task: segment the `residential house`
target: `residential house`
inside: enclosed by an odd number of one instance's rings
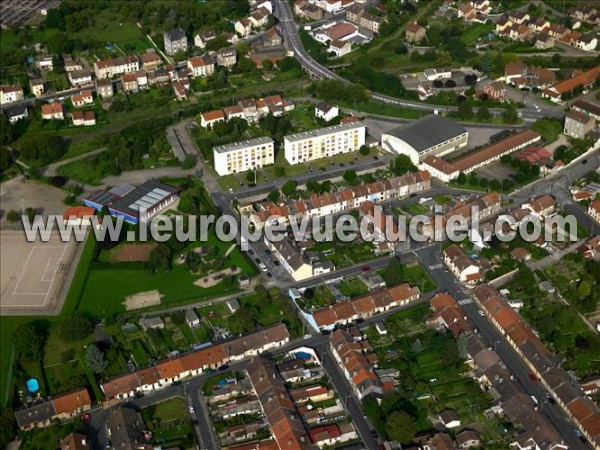
[[[24,96],[22,87],[16,84],[14,85],[5,85],[0,87],[0,105],[4,105],[12,103],[18,101],[23,100]]]
[[[407,43],[418,43],[424,39],[426,35],[426,29],[422,26],[415,22],[411,22],[407,27],[405,36]]]
[[[455,244],[454,244],[443,250],[443,255],[444,261],[454,275],[462,282],[468,284],[475,284],[483,279],[483,275],[480,267],[474,259],[461,247]]]
[[[4,108],[3,112],[8,118],[10,124],[14,124],[20,120],[28,118],[28,110],[27,105],[23,104],[11,106]]]
[[[142,70],[143,71],[139,71],[134,74],[136,77],[138,85],[138,89],[141,90],[148,89],[149,86],[147,74],[146,72]]]
[[[104,99],[105,98],[113,98],[113,85],[111,79],[97,79],[95,83],[96,85],[96,91],[97,95]]]
[[[216,38],[217,36],[216,32],[213,30],[205,30],[207,31],[199,32],[194,38],[194,45],[199,48],[204,49],[209,41],[210,41]]]
[[[229,68],[233,67],[237,61],[237,52],[234,46],[227,48],[222,48],[217,51],[216,56],[217,65],[222,66]]]
[[[528,13],[518,10],[514,10],[510,12],[508,16],[510,21],[517,24],[522,25],[520,24],[528,23],[531,19],[531,18]]]
[[[552,214],[555,210],[557,205],[556,202],[552,196],[546,194],[546,195],[539,196],[521,204],[521,209],[529,210],[529,213],[537,217],[546,217]]]
[[[173,83],[173,89],[175,94],[178,101],[182,101],[187,99],[187,91],[184,85],[181,81],[178,80]]]
[[[201,120],[200,125],[205,128],[211,129],[215,123],[225,121],[225,115],[223,110],[212,110],[214,111],[209,111],[201,114]]]
[[[351,52],[352,50],[352,45],[350,41],[335,40],[330,42],[328,50],[332,53],[337,57],[341,57]]]
[[[129,450],[134,450],[143,448],[150,442],[151,436],[140,413],[129,407],[121,406],[109,414],[105,423],[106,434],[110,440],[111,448]]]
[[[577,38],[572,41],[571,44],[574,47],[584,51],[595,51],[598,43],[598,40],[596,36],[589,34],[582,34]]]
[[[552,101],[558,103],[562,102],[564,95],[569,95],[576,89],[580,88],[584,90],[594,84],[600,75],[600,65],[599,65],[585,72],[582,72],[570,78],[555,84],[553,86],[546,89],[542,92],[542,96],[548,98]]]
[[[271,27],[268,31],[264,33],[263,38],[263,46],[267,47],[280,46],[282,43],[282,39],[280,35],[275,27]]]
[[[534,46],[536,49],[545,50],[549,49],[554,48],[555,44],[554,38],[548,34],[544,33],[538,33],[535,37],[534,42]]]
[[[87,389],[83,388],[46,400],[36,403],[20,410],[15,411],[15,416],[18,427],[22,430],[29,430],[35,428],[43,428],[51,425],[54,420],[68,420],[90,410],[92,403]]]
[[[242,19],[237,20],[234,25],[234,30],[243,38],[249,36],[252,30],[252,23],[249,19],[245,18],[240,18]]]
[[[134,73],[130,73],[122,76],[121,80],[123,89],[126,92],[131,92],[135,93],[139,92],[138,78],[136,74]]]
[[[214,74],[215,66],[213,62],[206,57],[195,56],[188,60],[187,65],[192,77],[208,77]]]
[[[129,55],[124,57],[108,60],[99,60],[94,63],[94,73],[98,79],[111,78],[116,75],[127,74],[136,72],[140,70],[140,62],[136,55]]]
[[[63,54],[62,59],[63,57],[63,65],[65,72],[70,72],[79,70],[83,70],[83,65],[78,61],[74,59],[73,59],[72,55],[67,54]]]
[[[592,218],[594,220],[599,223],[600,223],[600,200],[597,200],[589,204],[588,209],[588,213]]]
[[[164,328],[165,326],[164,322],[161,317],[158,316],[154,317],[142,317],[139,321],[141,328],[145,331],[150,329],[154,329],[159,330]]]
[[[153,71],[157,69],[163,65],[163,61],[161,57],[157,53],[153,51],[149,51],[144,53],[140,56],[140,60],[143,69],[147,72]]]
[[[321,102],[316,105],[315,110],[315,117],[320,118],[328,122],[336,118],[339,114],[339,108],[335,106],[330,105],[325,102]]]
[[[47,120],[64,120],[63,107],[62,103],[55,101],[55,102],[41,105],[41,109],[42,115],[42,119]]]
[[[248,19],[251,23],[254,28],[260,28],[264,26],[268,23],[269,15],[270,13],[268,9],[263,7],[251,13]]]
[[[320,8],[314,4],[309,2],[305,0],[299,0],[301,1],[296,1],[294,9],[296,15],[302,18],[310,20],[317,21],[322,20],[324,15],[324,10]]]
[[[366,347],[361,343],[355,342],[350,333],[344,329],[338,329],[330,336],[330,347],[331,353],[348,381],[352,390],[359,399],[372,395],[381,396],[384,392],[384,387],[381,381],[374,371],[374,366],[370,361],[368,357],[362,350]]]
[[[96,125],[95,113],[92,111],[74,111],[71,115],[73,126],[91,126]]]
[[[490,99],[498,101],[504,101],[506,94],[506,89],[501,81],[497,81],[492,83],[488,84],[484,87],[484,92],[488,95]]]
[[[589,102],[582,99],[578,99],[570,105],[572,109],[583,113],[592,117],[597,121],[595,122],[600,122],[600,105],[595,104]]]
[[[464,430],[456,435],[456,441],[460,450],[462,450],[479,447],[481,444],[481,440],[476,432],[471,430]]]
[[[86,105],[93,104],[94,103],[92,92],[89,90],[82,90],[82,91],[72,96],[71,100],[74,107],[82,107]]]
[[[565,118],[564,129],[564,134],[573,138],[582,139],[591,131],[595,128],[595,120],[594,118],[576,110],[571,109],[567,114]]]
[[[77,433],[71,433],[64,438],[65,439],[60,439],[59,445],[61,450],[91,450],[90,442],[86,435],[81,434]]]
[[[53,71],[53,66],[54,60],[53,55],[46,55],[44,56],[38,57],[37,62],[36,60],[36,65],[40,70],[45,71]]]
[[[92,84],[92,75],[90,71],[84,70],[76,70],[74,71],[68,72],[67,76],[72,86],[84,86]]]
[[[450,409],[446,409],[439,414],[439,419],[442,424],[448,429],[460,427],[461,425],[461,421],[457,412]]]
[[[45,93],[45,83],[43,79],[39,78],[35,78],[30,80],[30,91],[37,99]]]
[[[171,30],[164,33],[164,43],[165,53],[170,56],[172,56],[179,52],[187,52],[188,46],[187,37],[184,31],[180,28],[175,28]]]

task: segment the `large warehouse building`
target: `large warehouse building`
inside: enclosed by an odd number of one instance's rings
[[[436,115],[431,115],[407,125],[402,125],[382,134],[381,141],[382,148],[397,154],[403,154],[409,156],[413,164],[418,165],[427,155],[444,155],[466,146],[468,142],[468,132],[465,128],[446,118]]]
[[[124,184],[106,191],[106,190],[97,191],[93,193],[84,200],[84,205],[94,208],[99,211],[106,207],[111,215],[117,217],[121,216],[126,222],[134,224],[148,220],[165,209],[177,199],[177,194],[178,190],[155,180],[150,180],[137,187],[130,184]]]

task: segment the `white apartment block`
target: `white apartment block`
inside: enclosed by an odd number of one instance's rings
[[[116,75],[132,73],[136,72],[140,70],[140,64],[138,58],[132,55],[122,57],[110,60],[102,60],[94,62],[94,70],[95,74],[98,79],[111,78]]]
[[[316,160],[333,156],[339,154],[358,151],[362,145],[365,145],[366,137],[366,125],[359,123],[345,123],[312,131],[289,135],[284,137],[285,158],[292,165],[304,162]]]
[[[274,164],[274,141],[269,137],[261,137],[253,139],[213,148],[214,164],[216,172],[221,176],[252,170]]]

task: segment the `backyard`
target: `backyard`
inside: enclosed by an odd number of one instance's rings
[[[173,397],[173,398],[151,406],[142,409],[142,416],[148,428],[152,433],[153,441],[167,447],[181,446],[185,448],[194,444],[195,440],[192,427],[189,420],[188,411],[184,399],[179,397]]]

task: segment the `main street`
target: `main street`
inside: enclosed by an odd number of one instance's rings
[[[294,56],[306,71],[319,78],[347,82],[347,81],[326,67],[315,61],[305,50],[300,39],[298,31],[298,26],[295,22],[290,3],[286,0],[275,0],[273,13],[279,23],[279,27],[288,48],[294,52]],[[402,107],[409,107],[413,109],[442,112],[456,111],[458,107],[433,105],[418,102],[403,100],[373,91],[370,91],[371,99],[386,104]],[[522,118],[528,120],[534,120],[543,117],[563,117],[564,113],[542,104],[537,106],[532,104],[527,104],[521,111]],[[490,112],[495,115],[501,114],[504,109],[491,108]]]

